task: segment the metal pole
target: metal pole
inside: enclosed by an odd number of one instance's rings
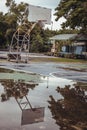
[[[18,64],[19,60],[18,58],[19,46],[19,27],[18,29],[18,34],[17,45],[17,57],[16,61]]]
[[[29,56],[30,48],[30,35],[29,33],[28,40],[28,50],[27,61],[29,60]]]

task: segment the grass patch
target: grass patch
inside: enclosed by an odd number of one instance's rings
[[[15,71],[8,69],[4,68],[0,68],[0,73],[13,73]]]
[[[45,57],[41,58],[43,57],[32,57],[30,60],[34,62],[62,62],[66,63],[64,62],[68,63],[66,62],[72,63],[70,62],[79,63],[87,63],[87,61],[86,60],[74,59],[63,58],[55,57],[48,57],[50,58]]]

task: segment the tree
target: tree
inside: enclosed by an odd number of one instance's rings
[[[49,30],[50,29],[45,30],[38,25],[40,24],[37,24],[33,30],[32,30],[30,38],[30,45],[31,43],[30,51],[33,52],[48,52],[49,51],[51,46],[49,42],[49,37],[53,36],[57,33],[55,31]]]
[[[29,14],[27,6],[29,5],[26,3],[21,2],[20,4],[16,4],[15,1],[16,0],[6,0],[6,4],[5,2],[7,9],[8,7],[8,12],[4,14],[3,12],[0,12],[0,46],[3,47],[8,46],[9,43],[10,45],[12,38],[13,34],[16,30],[20,23],[20,26],[24,21],[28,21],[28,12]]]
[[[24,21],[28,20],[28,12],[27,8],[28,4],[26,3],[21,2],[20,4],[16,4],[14,0],[6,0],[6,6],[7,6],[9,10],[8,11],[5,15],[4,18],[5,16],[5,22],[7,23],[8,27],[6,31],[5,38],[6,36],[7,44],[10,44],[13,34],[16,30],[20,23],[20,26]]]
[[[32,30],[30,38],[30,42],[31,46],[30,51],[33,52],[43,52],[43,39],[41,35],[41,32],[42,28],[37,24],[33,30]]]
[[[55,8],[56,14],[55,12],[56,19],[54,20],[58,21],[61,17],[64,17],[66,20],[67,21],[63,23],[62,26],[64,28],[69,27],[73,29],[79,28],[78,29],[83,33],[87,33],[87,1],[85,0],[78,0],[80,1],[76,0],[61,0],[59,5],[57,5],[59,6]]]
[[[8,15],[13,16],[14,16],[18,24],[20,23],[21,25],[24,21],[24,20],[28,18],[28,12],[29,14],[27,6],[29,5],[26,3],[21,2],[20,4],[16,4],[14,0],[6,0],[6,5],[9,9]]]
[[[5,22],[5,18],[3,12],[0,12],[0,45],[1,49],[3,47],[5,47],[6,41],[6,39],[5,34],[8,27],[7,23]]]

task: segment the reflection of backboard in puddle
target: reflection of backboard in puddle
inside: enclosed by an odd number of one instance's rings
[[[41,108],[34,108],[33,110],[31,109],[24,109],[22,110],[22,114],[21,125],[25,125],[34,123],[43,122],[44,120],[44,107],[39,107]]]
[[[46,8],[38,6],[29,5],[29,17],[28,17],[30,22],[33,22],[42,21],[47,24],[51,24],[51,9]]]

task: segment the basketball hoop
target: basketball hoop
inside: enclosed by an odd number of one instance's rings
[[[41,28],[43,28],[45,26],[46,20],[38,20],[38,23]]]
[[[46,24],[51,24],[51,9],[46,8],[38,6],[29,5],[28,10],[29,10],[29,14],[28,18],[30,23],[31,21],[32,25],[28,28],[26,25],[26,23],[22,24],[24,25],[19,26],[15,33],[13,35],[10,47],[8,56],[8,60],[13,59],[15,55],[15,60],[16,58],[18,63],[19,62],[21,53],[22,51],[25,52],[26,52],[26,57],[25,61],[27,64],[26,59],[28,62],[28,58],[30,43],[30,34],[32,30],[35,26],[37,23],[42,29],[45,25]],[[16,55],[15,53],[16,51]],[[20,56],[19,54],[20,52]],[[9,57],[10,56],[12,57]]]

